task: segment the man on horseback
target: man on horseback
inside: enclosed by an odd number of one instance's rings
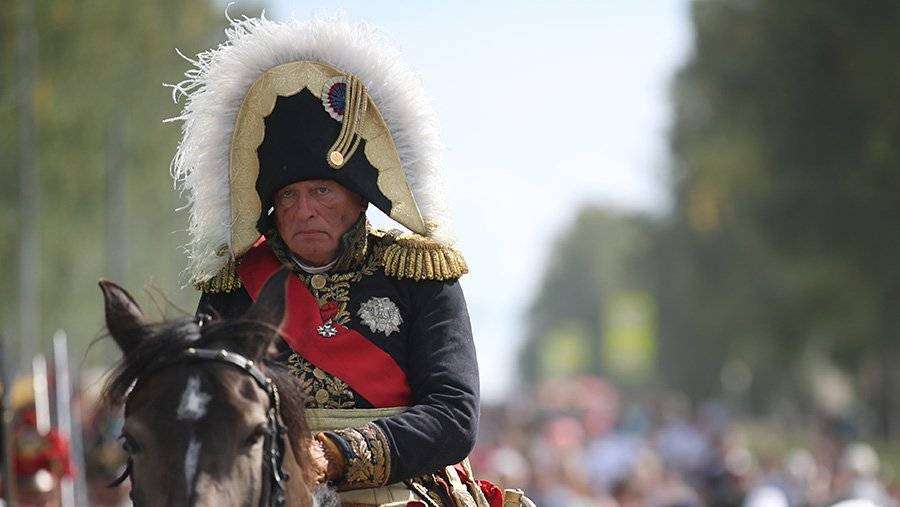
[[[277,23],[263,19],[234,20],[225,44],[199,55],[186,80],[172,88],[186,96],[183,136],[173,163],[173,173],[189,195],[191,212],[190,275],[203,294],[197,312],[235,319],[245,313],[270,277],[284,269],[292,271],[284,292],[285,317],[278,330],[284,340],[280,352],[304,387],[308,422],[315,433],[313,447],[322,480],[337,486],[346,504],[378,505],[416,500],[431,505],[499,506],[496,489],[484,495],[465,459],[473,447],[477,431],[479,398],[478,369],[466,306],[458,280],[468,269],[452,242],[441,177],[441,156],[434,118],[417,80],[376,32],[340,20]],[[367,221],[365,210],[372,204],[410,232],[378,230]]]

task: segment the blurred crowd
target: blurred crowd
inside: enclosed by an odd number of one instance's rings
[[[848,436],[848,431],[832,421],[815,420],[794,429],[757,427],[731,414],[723,404],[709,403],[693,408],[685,398],[669,393],[624,392],[597,376],[545,382],[511,402],[483,407],[479,443],[470,459],[478,476],[506,487],[523,487],[538,506],[669,507],[718,506],[775,507],[827,506],[850,500],[852,506],[900,506],[900,489],[891,469],[871,446]],[[12,431],[19,506],[58,506],[67,482],[73,489],[75,480],[83,480],[79,491],[85,504],[100,506],[128,506],[127,483],[108,488],[122,470],[125,458],[118,440],[123,420],[96,401],[96,379],[83,384],[95,387],[78,391],[75,402],[82,439],[76,442],[54,429],[41,429],[29,382],[25,379],[13,393],[15,416]]]
[[[708,403],[693,409],[685,399],[673,394],[630,393],[626,395],[601,378],[591,377],[547,382],[509,403],[483,407],[479,445],[471,458],[477,474],[502,485],[523,487],[539,506],[663,507],[722,506],[775,507],[842,505],[875,505],[889,507],[898,505],[898,493],[891,468],[882,463],[872,446],[846,437],[826,421],[815,421],[795,431],[768,431],[738,422],[722,404]],[[791,434],[799,435],[803,443],[791,444]]]

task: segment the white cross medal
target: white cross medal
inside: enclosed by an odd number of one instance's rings
[[[317,332],[322,336],[326,338],[330,338],[338,334],[338,330],[335,327],[331,320],[329,320],[322,325],[317,327]]]

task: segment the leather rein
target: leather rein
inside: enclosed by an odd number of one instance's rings
[[[266,476],[266,464],[268,464],[268,494],[261,497],[260,506],[283,507],[285,503],[285,484],[289,478],[283,468],[286,445],[286,430],[282,422],[279,392],[273,380],[262,372],[253,361],[239,354],[222,349],[217,350],[197,348],[188,348],[179,355],[167,360],[159,361],[136,381],[135,385],[165,367],[184,362],[217,362],[232,366],[250,376],[258,386],[267,393],[269,400],[269,407],[267,411],[267,422],[268,432],[265,438],[263,454],[263,476]],[[110,484],[110,488],[117,486],[132,475],[133,463],[130,455],[126,467],[118,478]]]

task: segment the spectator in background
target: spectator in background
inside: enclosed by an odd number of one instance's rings
[[[55,430],[50,430],[45,433],[40,432],[37,425],[36,414],[32,405],[20,409],[16,415],[13,432],[15,459],[14,461],[17,487],[17,500],[19,505],[25,507],[48,507],[60,505],[60,480],[64,477],[72,475],[74,470],[70,458],[68,441]]]
[[[834,481],[836,497],[840,500],[860,500],[867,501],[883,507],[892,507],[897,504],[889,495],[879,479],[880,460],[874,449],[866,443],[856,442],[847,446],[839,465],[839,469]]]
[[[868,444],[844,445],[844,433],[831,432],[828,424],[817,424],[815,419],[803,429],[802,435],[812,443],[810,449],[782,447],[787,437],[781,431],[768,434],[767,446],[741,429],[722,404],[703,404],[697,412],[679,395],[624,396],[602,379],[559,379],[537,386],[534,393],[523,393],[515,399],[533,399],[525,411],[522,404],[485,407],[475,469],[494,480],[507,476],[527,485],[539,506],[612,506],[682,507],[773,506],[800,507],[830,505],[837,500],[853,498],[868,505],[897,506],[882,477],[879,457]]]

